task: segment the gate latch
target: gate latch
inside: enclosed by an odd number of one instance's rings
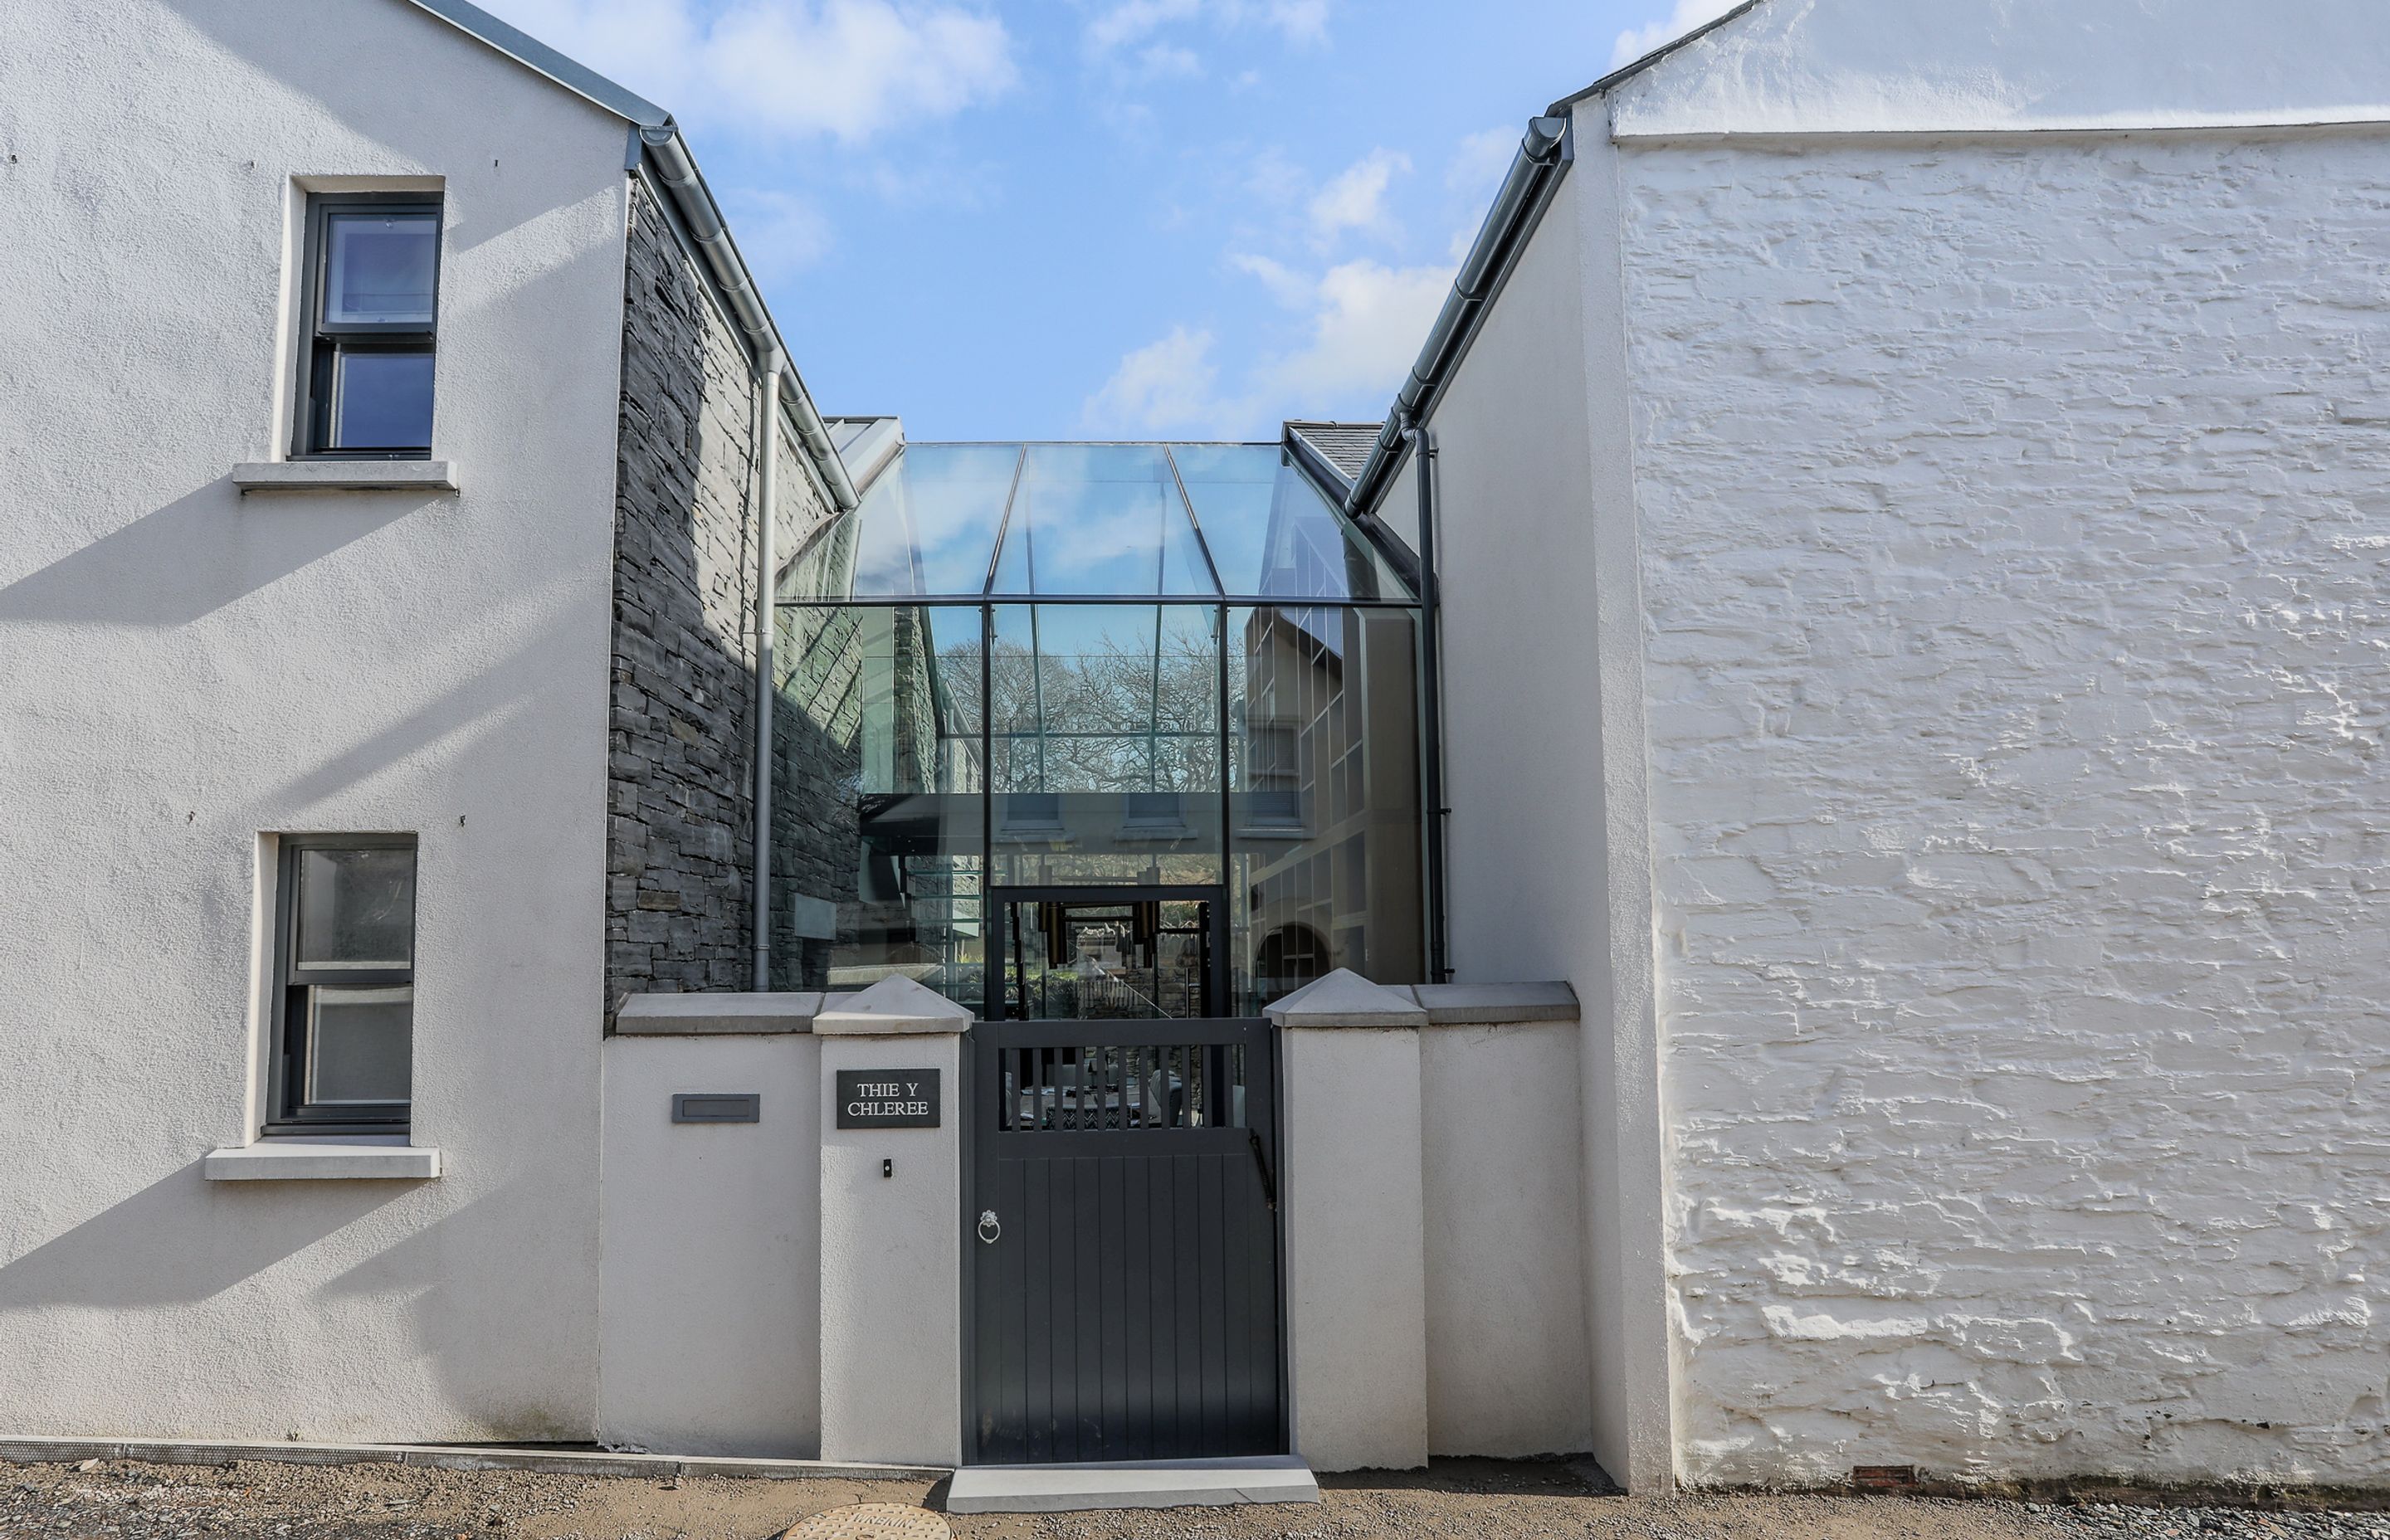
[[[983,1243],[994,1244],[1001,1236],[1001,1226],[997,1216],[993,1210],[983,1211],[978,1220],[977,1228],[978,1238]]]

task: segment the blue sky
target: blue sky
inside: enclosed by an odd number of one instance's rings
[[[1727,7],[1724,0],[1044,0],[1004,6],[932,0],[482,0],[485,6],[671,109],[682,122],[818,404],[827,413],[901,413],[913,438],[1272,437],[1288,416],[1378,418],[1418,345],[1528,118],[1633,55]]]

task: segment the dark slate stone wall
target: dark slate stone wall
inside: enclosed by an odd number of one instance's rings
[[[750,983],[756,577],[754,380],[741,339],[708,294],[702,266],[681,245],[649,188],[631,182],[617,482],[607,913],[609,1014],[629,992],[744,990]],[[821,526],[830,510],[785,430],[778,476],[778,547],[784,558]]]

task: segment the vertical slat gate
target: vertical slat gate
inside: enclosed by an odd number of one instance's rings
[[[993,1216],[971,1238],[971,1435],[976,1463],[1089,1462],[1264,1455],[1286,1450],[1276,1203],[1275,1052],[1266,1021],[983,1022],[972,1033],[974,1209]]]

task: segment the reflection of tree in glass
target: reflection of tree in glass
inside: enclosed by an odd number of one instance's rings
[[[1132,641],[1108,630],[1098,637],[1073,636],[1067,650],[1009,635],[997,636],[990,661],[997,789],[1006,791],[1174,792],[1214,790],[1218,787],[1218,683],[1216,651],[1208,632],[1158,627]]]

